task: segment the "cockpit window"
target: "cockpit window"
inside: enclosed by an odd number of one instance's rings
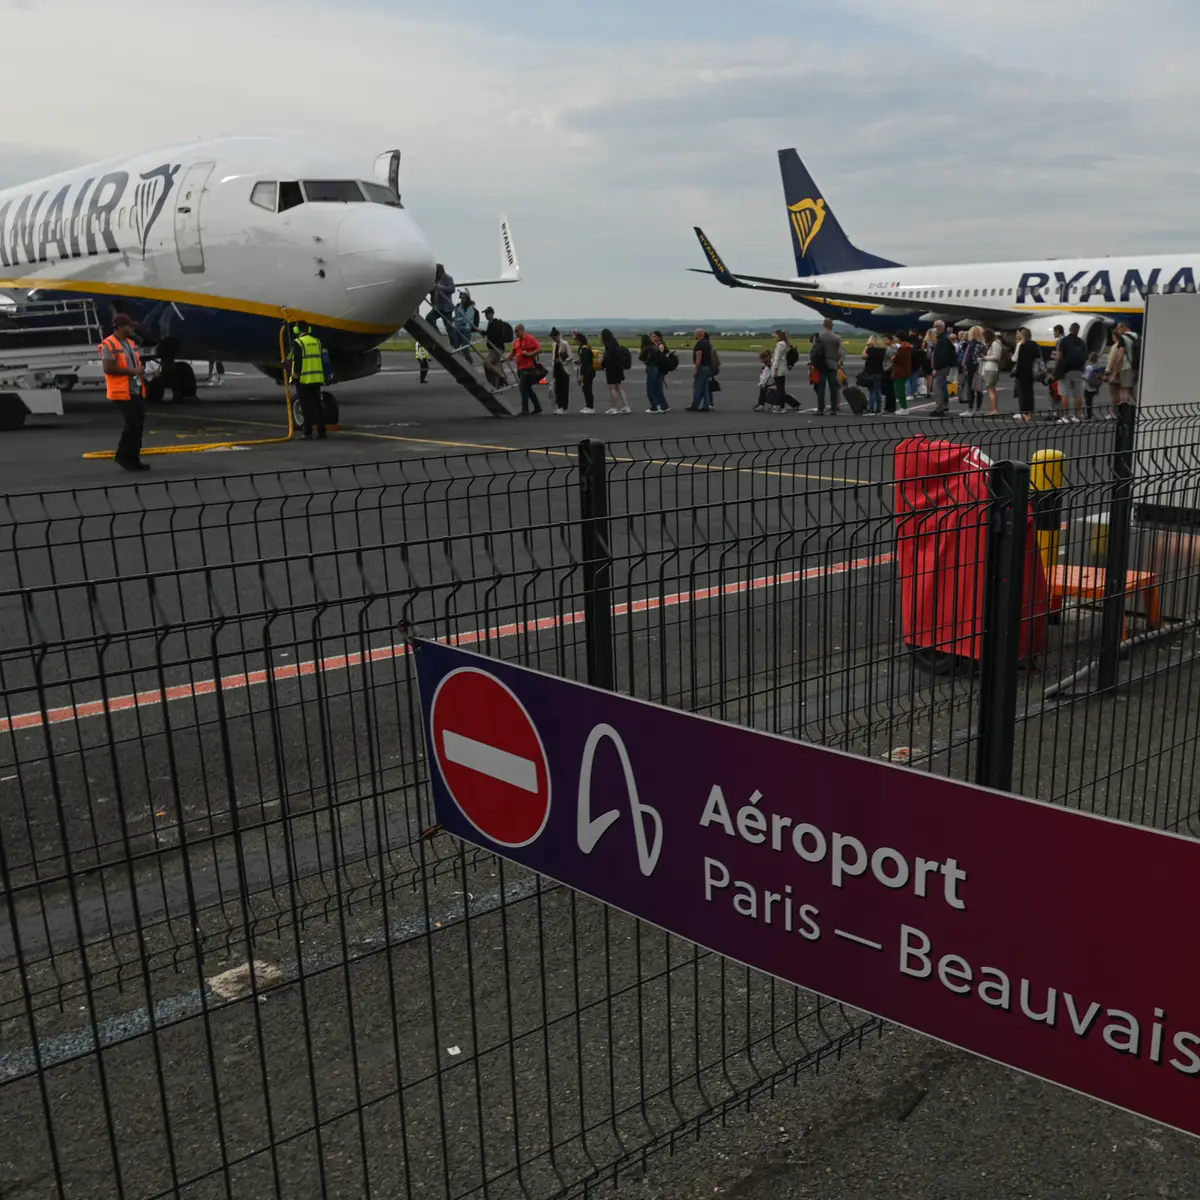
[[[305,194],[308,202],[362,202],[364,198],[357,182],[336,180],[306,180],[303,184]]]
[[[362,181],[360,185],[366,194],[367,198],[370,202],[398,207],[403,207],[399,196],[388,185],[366,181]]]
[[[272,212],[276,211],[276,200],[277,184],[273,181],[264,181],[254,185],[250,197],[251,203]]]
[[[304,200],[299,182],[294,181],[284,181],[279,184],[279,198],[278,211],[282,212],[303,204]]]

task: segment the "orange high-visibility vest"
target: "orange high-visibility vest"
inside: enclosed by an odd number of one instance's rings
[[[131,365],[126,360],[125,348],[121,340],[114,333],[104,340],[98,348],[102,355],[106,347],[112,351],[117,365],[128,370],[136,369],[141,366],[140,352],[134,346],[134,361]],[[133,379],[127,375],[113,375],[105,373],[107,399],[114,401],[129,401],[132,395],[131,386]]]

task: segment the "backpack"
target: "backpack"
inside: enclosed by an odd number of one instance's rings
[[[1140,367],[1140,339],[1132,333],[1123,334],[1121,338],[1127,360],[1135,375]]]
[[[721,366],[720,358],[715,348],[711,349],[711,373],[714,377],[719,373]]]
[[[1078,339],[1075,344],[1069,345],[1065,352],[1060,351],[1062,371],[1076,371],[1083,370],[1086,364],[1087,351],[1082,339]]]
[[[680,362],[678,355],[673,351],[668,351],[663,355],[662,362],[662,370],[664,374],[672,372],[678,369]]]
[[[514,331],[512,325],[506,321],[501,320],[499,323],[500,327],[499,333],[501,338],[505,345],[510,344],[514,339]]]
[[[474,330],[478,330],[480,326],[480,315],[478,309],[472,306],[472,311],[473,315],[472,322],[472,326]]]
[[[799,359],[799,351],[793,346],[789,346],[785,358],[786,364],[789,369],[794,368]]]
[[[811,367],[823,371],[825,368],[827,359],[825,345],[818,339],[812,343],[809,358]]]
[[[622,369],[627,370],[631,368],[632,362],[632,358],[631,353],[628,347],[622,346],[620,349],[619,362]]]

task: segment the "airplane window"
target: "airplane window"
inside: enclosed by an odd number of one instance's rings
[[[306,199],[310,202],[362,202],[364,198],[358,184],[354,181],[313,180],[303,182]]]
[[[368,201],[379,204],[383,204],[398,207],[403,207],[399,196],[391,188],[384,184],[362,181],[360,185],[366,194]]]
[[[292,181],[282,181],[279,185],[279,194],[278,211],[282,212],[305,203],[299,182]]]
[[[255,184],[252,190],[250,198],[252,204],[271,212],[276,211],[276,199],[277,185],[275,181],[264,181]]]

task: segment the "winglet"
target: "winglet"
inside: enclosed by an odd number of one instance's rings
[[[520,280],[520,268],[514,241],[512,236],[507,217],[501,214],[500,221],[501,255],[501,279],[506,282],[515,282]]]
[[[711,242],[698,225],[694,230],[700,243],[713,274],[720,282],[726,286],[734,287],[738,286],[737,280],[727,269]]]

